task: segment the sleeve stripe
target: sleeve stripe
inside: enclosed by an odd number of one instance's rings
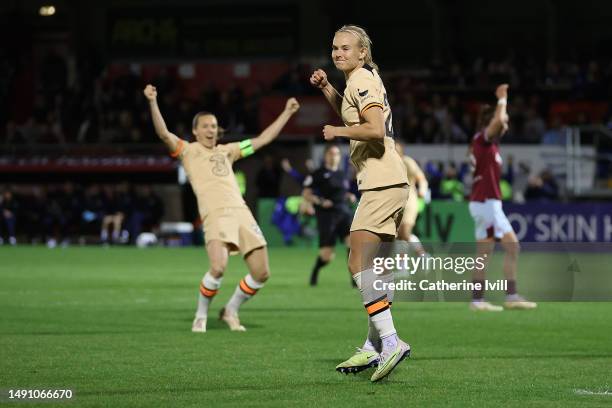
[[[184,147],[184,143],[183,139],[179,139],[175,150],[169,154],[173,158],[178,158],[181,153]]]
[[[361,110],[361,114],[362,114],[367,110],[373,107],[379,107],[382,109],[384,109],[383,105],[377,102],[372,102],[368,104]]]

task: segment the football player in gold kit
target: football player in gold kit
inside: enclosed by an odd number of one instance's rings
[[[217,144],[221,129],[214,114],[206,112],[200,112],[195,115],[192,125],[192,132],[196,141],[189,143],[170,132],[166,126],[157,103],[157,90],[153,85],[147,85],[143,92],[148,101],[156,133],[169,149],[172,157],[179,159],[183,165],[197,199],[199,212],[202,219],[207,251],[210,265],[200,284],[197,309],[192,328],[192,332],[205,332],[210,303],[219,290],[230,254],[242,253],[250,272],[241,280],[227,304],[221,310],[220,317],[234,331],[245,331],[239,320],[238,313],[240,306],[247,300],[254,296],[269,278],[270,274],[266,242],[258,225],[241,195],[232,167],[233,162],[250,155],[276,138],[289,120],[299,109],[299,104],[295,98],[288,99],[282,113],[258,137],[228,144]]]
[[[346,87],[341,95],[328,81],[326,73],[319,69],[314,71],[310,79],[311,84],[320,89],[327,100],[343,121],[345,127],[323,126],[324,139],[329,141],[339,138],[350,139],[350,158],[357,170],[357,184],[362,194],[350,228],[350,242],[349,269],[361,292],[369,323],[368,337],[363,347],[353,356],[336,367],[341,373],[356,372],[370,367],[378,366],[370,380],[377,381],[387,376],[410,352],[410,346],[397,336],[390,309],[393,292],[380,293],[374,290],[372,262],[382,242],[392,242],[396,237],[408,197],[409,187],[405,166],[395,148],[391,112],[385,88],[372,57],[370,38],[363,28],[349,24],[336,31],[332,45],[332,60],[337,69],[345,75]],[[388,281],[393,279],[393,275],[389,273],[375,278]]]

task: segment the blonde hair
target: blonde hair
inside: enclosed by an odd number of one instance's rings
[[[356,25],[345,25],[336,31],[336,34],[341,32],[353,34],[358,40],[359,47],[365,48],[366,54],[364,59],[364,63],[371,66],[378,71],[380,71],[376,63],[374,63],[372,56],[372,42],[369,36],[363,28]]]

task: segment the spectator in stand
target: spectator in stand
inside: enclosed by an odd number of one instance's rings
[[[26,242],[29,242],[33,244],[39,243],[43,238],[44,232],[44,223],[47,206],[47,202],[46,191],[40,187],[33,187],[30,193],[22,197],[21,202],[22,203],[21,208],[20,226],[22,227],[22,231],[26,236]]]
[[[129,239],[132,244],[143,231],[150,231],[157,227],[164,213],[164,207],[161,198],[154,192],[150,186],[144,185],[137,189],[135,198],[132,206],[127,224],[127,229],[129,233]]]
[[[72,238],[80,233],[80,217],[83,207],[83,199],[80,190],[75,188],[72,183],[66,183],[62,186],[55,186],[49,190],[47,197],[47,201],[44,205],[46,208],[46,215],[44,221],[45,229],[44,234],[47,240],[47,246],[53,248],[59,243],[64,247],[68,246],[71,242]]]
[[[111,237],[112,243],[119,243],[121,229],[125,215],[125,210],[122,202],[121,191],[117,191],[113,186],[108,186],[104,189],[103,198],[104,205],[100,235],[100,241],[104,244],[109,244],[109,236]],[[108,234],[110,230],[112,234]]]
[[[417,143],[421,140],[420,135],[420,124],[418,116],[411,114],[405,118],[402,134],[404,141],[408,143],[408,144],[413,143]]]
[[[263,166],[256,175],[256,185],[258,189],[258,194],[260,198],[276,198],[279,196],[281,173],[282,175],[282,170],[278,165],[273,155],[267,154],[264,158]]]
[[[11,190],[5,189],[0,197],[0,245],[4,244],[4,235],[10,245],[16,245],[17,242],[16,237],[16,229],[18,206]]]
[[[539,176],[535,176],[529,179],[528,186],[524,196],[527,200],[556,201],[559,199],[559,187],[551,171],[547,169],[541,172]]]
[[[440,198],[440,185],[443,175],[442,171],[444,164],[441,162],[437,164],[431,161],[427,161],[424,167],[424,171],[427,179],[429,183],[430,191],[431,189],[432,198]]]
[[[554,115],[551,121],[551,125],[550,129],[545,132],[542,138],[542,144],[549,145],[565,145],[566,141],[566,137],[565,130],[562,126],[561,118],[557,115]]]
[[[451,115],[447,115],[444,120],[442,124],[441,129],[442,140],[446,143],[463,143],[467,142],[467,134],[463,130],[453,119]]]
[[[514,176],[512,185],[513,189],[513,201],[517,203],[525,203],[525,193],[527,189],[529,182],[530,168],[527,163],[521,161],[518,165],[518,170]]]
[[[448,101],[448,112],[453,121],[459,123],[465,112],[460,102],[459,97],[455,94],[450,94]]]
[[[81,233],[96,235],[99,235],[101,223],[104,213],[104,198],[99,185],[95,184],[86,189],[84,200],[84,209],[81,216]]]
[[[71,239],[80,234],[80,221],[84,206],[84,200],[82,190],[71,183],[67,182],[63,186],[62,190],[58,193],[56,198],[60,207],[63,209],[63,214],[60,233],[63,245],[65,246],[71,243]]]
[[[454,201],[464,201],[465,190],[462,182],[458,180],[457,175],[457,170],[453,162],[447,168],[443,179],[440,184],[440,194],[441,198],[450,199]]]
[[[281,159],[281,166],[283,170],[301,187],[306,177],[306,176],[298,171],[292,167],[291,162],[287,158]],[[314,163],[312,159],[308,159],[304,162],[304,166],[307,172],[308,173],[312,173],[316,169]]]
[[[311,94],[312,87],[308,86],[307,78],[309,77],[309,67],[302,64],[295,64],[289,68],[289,71],[280,77],[272,86],[273,90],[282,92],[285,95],[289,96]]]
[[[432,114],[437,123],[438,127],[442,126],[446,119],[449,114],[446,106],[443,104],[441,96],[438,94],[434,94],[432,98]]]
[[[527,110],[525,126],[524,131],[524,142],[529,143],[537,143],[541,142],[544,135],[546,131],[546,124],[544,120],[538,115],[535,108],[531,108]]]
[[[429,144],[439,142],[441,138],[440,136],[438,124],[433,116],[427,114],[423,119],[421,123],[421,131],[420,136],[417,140],[417,142]]]
[[[67,236],[66,232],[68,224],[67,215],[64,210],[63,206],[64,202],[63,190],[56,186],[52,186],[48,188],[46,196],[46,203],[44,203],[43,231],[43,235],[49,248],[55,248],[59,242],[63,245],[68,245],[66,240]]]

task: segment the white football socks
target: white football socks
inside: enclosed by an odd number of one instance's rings
[[[372,300],[379,294],[374,294],[371,288],[362,288],[362,273],[374,273],[371,269],[354,274],[353,278],[360,290],[364,304],[369,315],[368,324],[369,328],[368,332],[368,336],[364,344],[363,348],[367,350],[374,350],[381,351],[380,342],[382,339],[382,349],[386,351],[388,347],[393,347],[393,350],[397,345],[397,337],[391,313],[387,294]]]
[[[222,278],[217,279],[212,276],[209,270],[204,276],[200,284],[199,290],[197,311],[196,312],[196,318],[206,318],[208,314],[208,309],[211,302],[215,295],[216,295],[221,284]]]
[[[264,283],[258,282],[248,273],[240,282],[237,286],[232,296],[228,302],[226,306],[226,311],[233,314],[237,314],[239,309],[242,304],[254,296],[260,288],[261,289],[264,285]]]

